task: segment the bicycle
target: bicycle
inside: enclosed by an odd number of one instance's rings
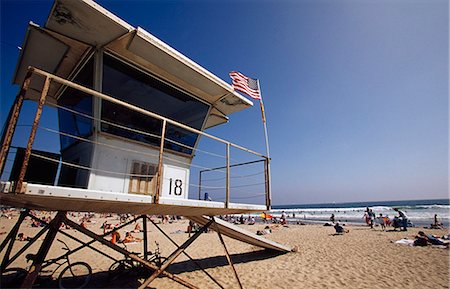
[[[59,274],[57,279],[58,285],[60,289],[83,289],[88,283],[92,276],[92,269],[89,264],[82,262],[71,263],[69,257],[70,250],[67,244],[63,240],[56,240],[60,242],[65,246],[61,249],[68,251],[67,253],[59,257],[45,261],[42,266],[38,276],[33,286],[44,286],[54,280],[53,276],[62,266],[67,265]],[[29,271],[22,268],[8,268],[1,273],[1,288],[19,288],[23,282]],[[36,259],[36,254],[26,254],[27,263]],[[44,270],[44,269],[52,265],[56,265],[56,269]]]
[[[109,268],[108,273],[110,279],[115,280],[119,277],[125,274],[129,274],[131,272],[139,276],[143,276],[152,271],[152,270],[145,266],[141,263],[134,260],[127,256],[124,259],[115,261]],[[154,252],[148,251],[146,260],[152,263],[158,267],[160,267],[168,258],[161,256],[159,245],[155,240],[156,248]],[[131,253],[138,256],[143,259],[145,258],[139,253],[133,252]],[[126,245],[124,244],[124,245],[126,249]]]

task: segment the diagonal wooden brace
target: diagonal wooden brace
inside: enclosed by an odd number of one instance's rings
[[[68,225],[82,233],[90,237],[112,249],[126,256],[135,261],[140,263],[148,268],[156,271],[160,269],[159,267],[152,263],[139,257],[116,245],[87,229],[67,218],[65,218],[64,223]],[[193,289],[197,289],[199,288],[182,279],[168,272],[164,271],[160,273],[185,286]]]
[[[22,223],[28,214],[28,210],[22,212],[21,213],[18,220],[6,238],[2,243],[0,246],[0,253],[5,248],[9,241],[9,245],[6,250],[1,266],[1,271],[3,271],[7,266],[10,260],[9,256],[12,250],[13,245],[19,229]]]
[[[213,223],[213,220],[211,220],[197,232],[189,239],[184,243],[168,257],[167,261],[163,263],[161,267],[159,268],[146,280],[143,283],[139,288],[140,289],[144,289],[166,269],[178,256],[186,250],[186,248],[190,246],[202,233],[206,231],[209,226]]]
[[[217,285],[222,289],[224,289],[224,287],[215,279],[194,259],[186,252],[184,250],[183,254],[187,257],[199,268]],[[180,248],[180,246],[166,233],[151,219],[147,217],[148,219],[167,239],[171,241],[171,243],[177,247],[178,248]]]
[[[214,224],[220,240],[224,248],[228,262],[230,265],[233,271],[237,281],[240,289],[243,289],[242,285],[239,278],[236,270],[234,266],[228,251],[226,247],[225,243],[220,232],[219,226],[217,224],[214,217],[211,217]]]
[[[29,270],[27,275],[24,280],[21,286],[22,289],[31,288],[39,273],[46,256],[49,251],[54,239],[55,239],[56,235],[64,217],[65,217],[66,212],[59,211],[53,220],[49,223],[49,231],[46,236],[40,248],[32,265]]]

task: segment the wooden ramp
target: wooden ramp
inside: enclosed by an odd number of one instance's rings
[[[288,246],[283,245],[267,239],[261,236],[255,234],[230,223],[222,220],[218,218],[215,218],[215,221],[219,227],[220,233],[234,239],[247,243],[260,247],[274,250],[284,252],[289,252],[293,249]],[[206,216],[187,216],[185,217],[193,221],[202,226],[206,225],[210,220],[210,218]],[[213,224],[212,226],[208,227],[213,230],[216,230],[216,228]]]

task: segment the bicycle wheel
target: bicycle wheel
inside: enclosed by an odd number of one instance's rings
[[[160,257],[162,256],[158,257],[151,261],[156,265],[156,266],[161,267],[163,263],[164,263],[168,260],[167,259],[166,257]]]
[[[133,268],[134,267],[132,262],[131,260],[123,259],[124,260],[119,260],[115,262],[109,267],[108,274],[110,279],[113,280],[114,280],[122,274],[127,271]]]
[[[1,274],[0,284],[0,288],[19,288],[27,275],[28,271],[22,268],[9,268],[4,270]]]
[[[92,275],[92,270],[88,263],[82,262],[76,262],[66,267],[60,274],[58,278],[58,282],[59,288],[64,289],[75,288],[79,289],[83,288],[87,285],[90,280]]]

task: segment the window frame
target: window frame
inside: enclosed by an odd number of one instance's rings
[[[92,84],[91,90],[95,87],[96,76],[95,75],[95,70],[96,60],[94,56],[96,52],[91,50],[85,55],[87,56],[83,58],[72,72],[68,78],[68,80],[75,83],[74,81],[88,63],[92,60],[93,64],[92,79]],[[65,85],[61,85],[56,94],[56,101],[58,102],[69,87],[69,86]],[[64,151],[69,150],[76,145],[80,143],[80,140],[76,140],[69,145],[63,148],[62,144],[60,139],[60,149],[61,153]],[[87,139],[91,138],[95,133],[96,129],[95,128],[95,119],[91,119],[91,126],[90,133],[84,136]],[[91,95],[91,107],[92,111],[91,113],[91,117],[96,118],[95,114],[94,99],[97,98],[93,95]],[[59,111],[58,114],[58,126],[60,129],[60,124]],[[79,84],[84,85],[85,84]]]
[[[130,60],[125,59],[110,50],[103,50],[102,53],[102,61],[101,70],[102,68],[101,90],[103,93],[104,61],[104,57],[110,57],[133,69],[134,69],[141,73],[175,89],[200,102],[207,106],[207,110],[201,126],[198,130],[204,131],[206,124],[212,109],[213,105],[182,88],[170,82],[146,69],[141,66]],[[100,134],[104,134],[109,136],[118,138],[135,143],[141,145],[145,146],[159,149],[160,145],[153,144],[131,139],[111,133],[102,130],[101,125],[97,131]],[[201,138],[201,134],[198,135],[190,153],[181,152],[164,147],[164,150],[182,156],[190,156],[191,158],[195,155],[195,151]],[[103,105],[103,101],[99,101],[99,117],[101,120]],[[179,121],[172,119],[174,122],[181,123]],[[162,117],[159,113],[155,113]]]

